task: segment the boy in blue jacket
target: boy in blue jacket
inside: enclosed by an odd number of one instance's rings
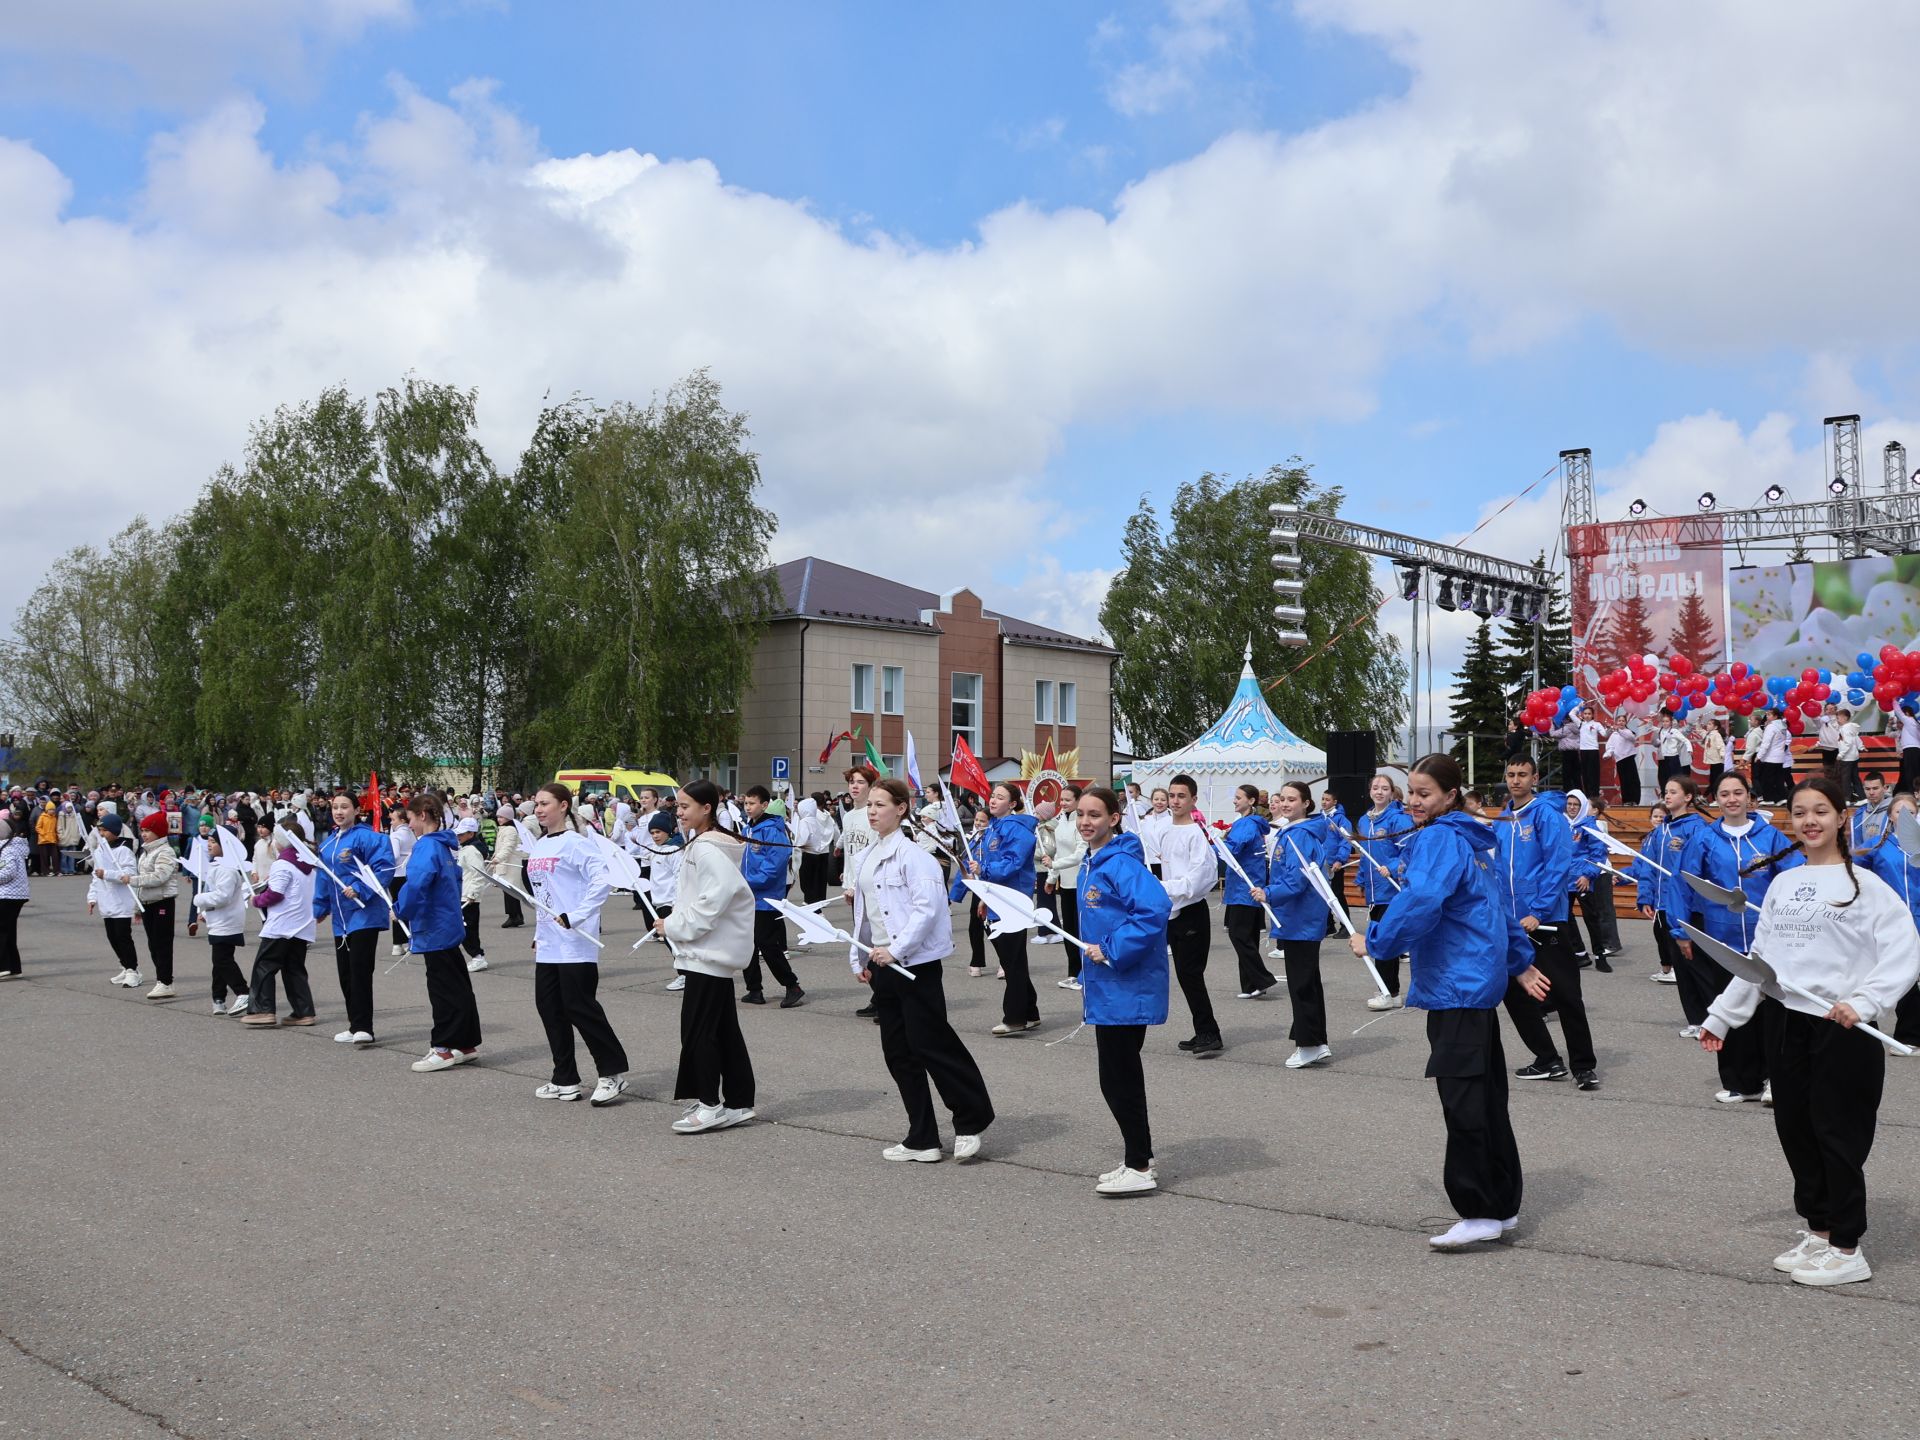
[[[741,869],[755,900],[753,957],[743,973],[743,1004],[765,1004],[761,960],[786,991],[779,1008],[796,1008],[806,997],[787,959],[785,920],[768,901],[786,897],[792,844],[785,820],[769,811],[772,795],[765,785],[753,785],[743,796],[748,829]]]
[[[1548,1028],[1541,1003],[1516,984],[1509,986],[1504,1006],[1520,1038],[1533,1054],[1532,1062],[1514,1072],[1519,1079],[1557,1081],[1566,1078],[1570,1066],[1581,1091],[1598,1090],[1597,1063],[1581,990],[1579,968],[1566,941],[1570,918],[1569,894],[1573,870],[1573,839],[1560,792],[1536,792],[1537,770],[1532,757],[1518,754],[1505,767],[1510,799],[1494,826],[1496,873],[1513,916],[1535,947],[1535,964],[1549,982],[1569,1054],[1565,1064]]]

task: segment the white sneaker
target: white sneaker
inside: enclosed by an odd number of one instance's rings
[[[709,1106],[697,1104],[688,1109],[681,1119],[674,1122],[671,1128],[677,1133],[692,1134],[724,1127],[728,1122],[727,1118],[731,1112],[725,1106]]]
[[[1670,970],[1656,971],[1648,977],[1653,983],[1667,984],[1677,984],[1677,976]]]
[[[1791,1280],[1800,1284],[1820,1287],[1841,1285],[1872,1279],[1872,1273],[1863,1251],[1857,1247],[1851,1254],[1829,1247],[1812,1257],[1791,1272]]]
[[[371,1045],[375,1043],[375,1038],[370,1032],[360,1031],[353,1031],[350,1037],[352,1043],[361,1046]]]
[[[1129,1168],[1123,1161],[1122,1165],[1102,1174],[1097,1178],[1101,1181],[1112,1180],[1127,1172]],[[1147,1168],[1146,1173],[1157,1180],[1157,1160],[1150,1157]]]
[[[668,992],[683,991],[686,986],[686,975],[678,974],[665,988]]]
[[[403,944],[391,944],[389,952],[391,956],[397,957],[407,953],[407,947]]]
[[[968,966],[968,973],[970,978],[980,978],[985,976],[986,970],[984,966]]]
[[[1500,1222],[1502,1234],[1511,1233],[1517,1229],[1519,1222],[1519,1217],[1516,1213],[1516,1215]]]
[[[1124,1167],[1100,1179],[1095,1187],[1098,1194],[1119,1196],[1148,1193],[1157,1190],[1157,1179],[1151,1170],[1143,1171]]]
[[[212,1002],[212,1014],[216,1016],[223,1016],[227,1013],[226,1010],[225,1002],[220,1000],[216,1000]]]
[[[412,1063],[410,1067],[414,1072],[428,1073],[455,1067],[459,1062],[451,1052],[431,1048],[423,1058]]]
[[[230,1017],[240,1016],[246,1014],[250,1005],[250,1000],[248,996],[242,995],[233,999],[225,1013]]]
[[[1057,982],[1057,987],[1068,991],[1083,991],[1083,984],[1076,978],[1068,977]]]
[[[1695,1040],[1700,1039],[1701,1031],[1701,1026],[1688,1025],[1681,1028],[1677,1033],[1680,1039]]]
[[[943,1153],[937,1146],[930,1149],[912,1149],[898,1143],[883,1149],[883,1159],[895,1162],[937,1163],[943,1159]]]
[[[1284,1063],[1287,1068],[1305,1068],[1324,1063],[1330,1062],[1333,1057],[1329,1046],[1321,1046],[1299,1047]]]
[[[727,1108],[725,1113],[726,1117],[718,1128],[729,1128],[756,1119],[756,1110],[750,1106],[740,1108]]]
[[[549,1082],[538,1087],[535,1092],[536,1098],[566,1101],[577,1101],[582,1098],[580,1085],[560,1086]]]
[[[1242,1000],[1252,1000],[1260,998],[1264,992],[1259,990],[1251,990],[1249,991],[1237,992],[1236,998]]]
[[[173,986],[164,982],[158,982],[146,992],[145,998],[152,999],[174,998],[177,993]]]
[[[349,1044],[354,1042],[355,1036],[355,1032],[349,1029],[337,1033],[333,1038],[335,1043]]]
[[[1457,1222],[1444,1234],[1430,1237],[1430,1244],[1434,1249],[1457,1250],[1478,1242],[1497,1240],[1505,1231],[1505,1222],[1491,1219],[1464,1219]]]
[[[484,954],[468,959],[466,967],[468,971],[475,973],[489,969],[489,964]]]
[[[112,977],[110,983],[118,986],[135,987],[139,985],[141,977],[137,970],[123,968]]]
[[[1365,1002],[1367,1008],[1376,1011],[1390,1011],[1402,1008],[1404,1002],[1400,996],[1396,995],[1383,996],[1377,994],[1367,998]]]
[[[629,1088],[627,1080],[623,1073],[615,1075],[599,1077],[590,1102],[593,1106],[603,1106],[611,1103]]]
[[[472,1063],[478,1059],[478,1053],[477,1048],[472,1050],[460,1050],[456,1049],[450,1052],[454,1063],[458,1065]]]
[[[955,1135],[953,1154],[956,1161],[967,1161],[977,1157],[981,1149],[981,1137],[977,1135]]]
[[[1830,1248],[1829,1239],[1802,1229],[1799,1233],[1801,1238],[1794,1246],[1774,1258],[1772,1267],[1783,1273],[1791,1273]]]
[[[1759,1100],[1763,1097],[1758,1094],[1753,1094],[1734,1091],[1727,1089],[1718,1090],[1714,1097],[1717,1102],[1730,1105]]]
[[[1763,1083],[1763,1088],[1760,1098],[1761,1103],[1766,1107],[1771,1108],[1774,1102],[1770,1079]]]

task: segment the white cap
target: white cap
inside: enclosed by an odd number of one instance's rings
[[[465,817],[456,822],[454,829],[455,836],[479,833],[479,826],[478,821],[471,817]]]

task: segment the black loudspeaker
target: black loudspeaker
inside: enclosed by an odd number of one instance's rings
[[[1368,730],[1352,732],[1329,732],[1327,738],[1328,786],[1352,823],[1371,806],[1369,787],[1377,768],[1377,744],[1375,732]]]

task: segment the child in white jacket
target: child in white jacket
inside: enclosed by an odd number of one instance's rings
[[[206,923],[211,953],[211,982],[212,1012],[217,1015],[239,1016],[247,1013],[249,985],[235,958],[236,949],[245,943],[245,916],[250,890],[243,865],[244,848],[237,836],[214,824],[211,814],[201,814],[199,828],[208,841],[208,879],[197,888],[192,902]]]

